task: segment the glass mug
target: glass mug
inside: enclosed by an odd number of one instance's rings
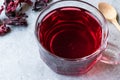
[[[41,12],[37,19],[36,24],[35,34],[37,38],[38,44],[39,42],[39,47],[40,55],[44,62],[54,71],[60,74],[69,75],[76,75],[85,73],[91,69],[94,65],[97,62],[101,59],[102,55],[102,53],[105,49],[107,45],[108,29],[106,21],[103,16],[99,11],[97,8],[86,2],[77,0],[61,0],[63,1],[58,1],[51,4],[43,10]]]

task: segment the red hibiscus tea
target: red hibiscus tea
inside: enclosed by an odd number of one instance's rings
[[[65,6],[67,7],[62,7],[52,10],[45,15],[41,20],[42,21],[38,21],[37,26],[36,32],[40,45],[40,53],[42,58],[49,67],[56,72],[62,74],[74,74],[83,73],[89,70],[94,63],[100,58],[100,54],[96,52],[100,47],[101,46],[102,36],[102,28],[100,24],[98,19],[90,12],[89,11],[79,7],[69,6]],[[94,54],[96,55],[92,56],[94,52]],[[42,16],[42,13],[41,14]]]
[[[62,7],[64,8],[59,8],[52,11],[47,15],[46,15],[42,21],[42,22],[39,26],[40,29],[38,31],[39,36],[42,46],[53,54],[54,54],[60,57],[67,58],[71,59],[80,58],[87,56],[91,54],[95,51],[100,47],[101,41],[102,32],[101,27],[92,14],[89,13],[91,12],[86,11],[86,10],[74,7]]]

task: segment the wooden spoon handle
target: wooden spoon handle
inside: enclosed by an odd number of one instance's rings
[[[120,32],[120,26],[117,21],[116,19],[115,19],[111,21],[116,27]]]

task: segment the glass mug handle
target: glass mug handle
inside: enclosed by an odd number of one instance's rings
[[[107,64],[116,65],[120,64],[120,48],[112,43],[108,41],[107,43],[107,47],[103,50],[102,55],[100,62],[106,63]]]

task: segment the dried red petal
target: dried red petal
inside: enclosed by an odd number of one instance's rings
[[[36,1],[33,6],[33,10],[35,11],[39,11],[46,7],[47,6],[47,2],[43,0],[36,0]]]
[[[7,0],[6,1],[7,6],[6,4],[6,10],[7,12],[11,12],[15,11],[19,4],[24,3],[28,3],[26,4],[32,5],[32,1],[30,0],[16,0],[8,1],[7,3]]]
[[[6,10],[7,12],[11,12],[15,11],[19,3],[18,1],[11,1],[7,6]]]
[[[2,5],[0,9],[0,15],[4,9],[4,7]]]
[[[10,27],[6,27],[6,26],[7,25],[4,24],[0,25],[0,36],[2,36],[10,32],[11,31]]]
[[[4,23],[8,25],[21,26],[27,26],[28,24],[26,19],[28,16],[24,13],[22,13],[16,16],[17,17],[13,17],[6,19],[4,19]]]

